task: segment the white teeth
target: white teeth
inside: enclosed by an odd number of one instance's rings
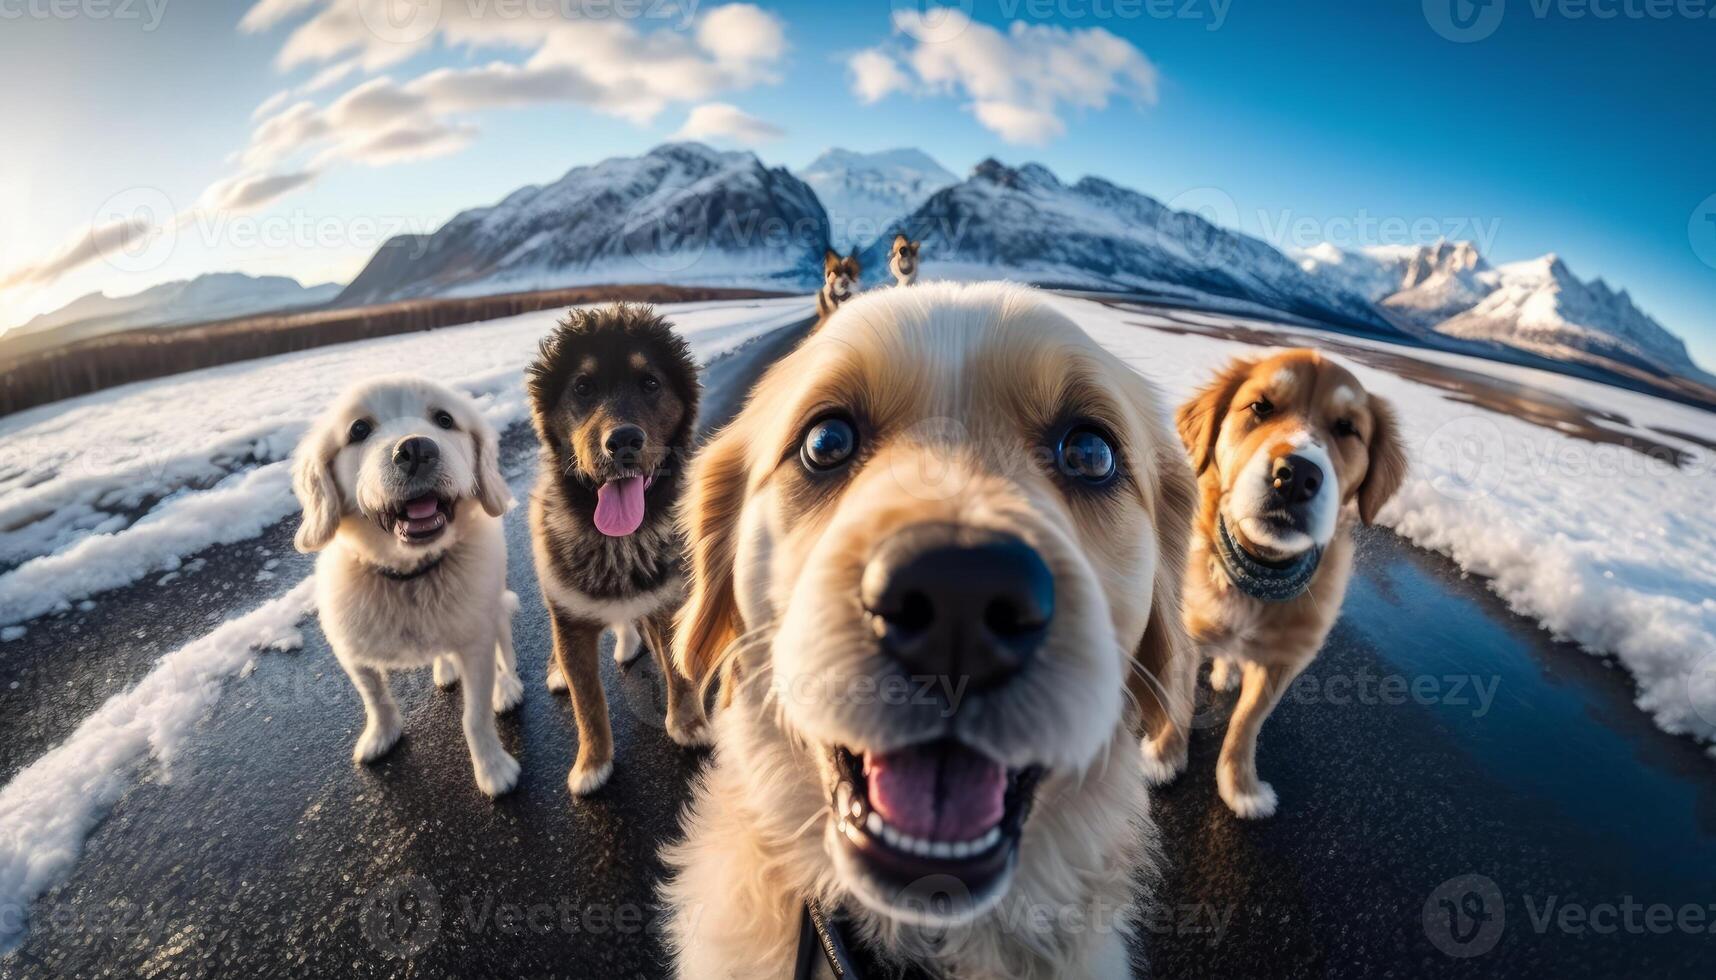
[[[871,837],[879,837],[890,847],[906,853],[943,860],[962,859],[984,853],[994,848],[1002,840],[1002,829],[997,825],[984,834],[971,840],[955,842],[925,840],[900,832],[886,822],[875,810],[864,815],[863,826]],[[848,826],[843,815],[842,828]],[[857,815],[857,808],[854,804],[853,815]]]

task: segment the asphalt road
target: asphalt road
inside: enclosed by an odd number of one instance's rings
[[[1264,729],[1259,766],[1281,795],[1281,814],[1262,824],[1233,820],[1214,793],[1213,764],[1230,695],[1216,696],[1200,716],[1190,772],[1156,798],[1169,863],[1136,955],[1139,969],[1157,976],[1708,976],[1716,942],[1716,764],[1691,742],[1660,733],[1636,707],[1627,675],[1511,614],[1480,583],[1381,530],[1363,533],[1354,586],[1329,646]],[[674,747],[660,727],[661,686],[650,657],[623,671],[604,658],[618,757],[613,780],[592,799],[569,798],[563,781],[575,749],[569,704],[541,687],[550,642],[521,510],[508,518],[512,586],[524,602],[515,630],[527,701],[501,724],[502,738],[524,765],[519,789],[494,804],[475,791],[458,722],[459,695],[437,692],[425,674],[394,679],[408,734],[381,765],[353,767],[348,752],[362,725],[361,706],[312,621],[300,651],[257,654],[254,673],[232,683],[165,776],[152,764],[91,836],[69,880],[31,905],[29,938],[0,964],[0,977],[664,976],[653,885],[700,755]],[[208,551],[195,572],[105,595],[94,609],[36,623],[24,639],[0,648],[0,780],[63,740],[91,710],[144,675],[158,657],[280,592],[311,569],[291,548],[289,521],[252,543]],[[730,415],[758,369],[797,340],[790,327],[710,366],[708,416]],[[505,438],[506,475],[521,499],[535,478],[530,433],[517,428]]]

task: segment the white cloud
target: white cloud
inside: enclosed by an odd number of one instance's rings
[[[1014,21],[1005,32],[972,20],[958,8],[930,7],[922,11],[906,9],[893,14],[899,45],[860,51],[848,60],[854,95],[869,104],[898,91],[919,90],[929,94],[961,96],[969,100],[964,106],[981,124],[1011,143],[1043,143],[1063,135],[1068,110],[1101,110],[1118,98],[1149,106],[1157,102],[1158,70],[1134,45],[1102,28],[1072,29]],[[916,86],[901,66],[902,62],[916,78]]]
[[[307,82],[275,94],[256,108],[248,143],[229,157],[235,172],[204,190],[197,211],[256,210],[308,185],[327,168],[344,164],[383,166],[459,152],[476,137],[475,115],[492,110],[557,103],[577,105],[643,125],[675,105],[695,105],[686,130],[749,143],[779,135],[775,127],[710,98],[776,80],[787,46],[783,21],[752,3],[734,3],[703,9],[693,4],[647,4],[645,16],[631,19],[591,16],[574,4],[469,3],[445,0],[257,0],[240,20],[239,30],[255,35],[286,26],[274,63],[282,70],[320,67]],[[81,232],[57,256],[0,273],[0,289],[51,283],[65,273],[132,243],[150,229],[115,224]],[[396,79],[376,72],[436,46],[496,59]],[[330,100],[317,94],[356,75],[362,80]]]
[[[779,138],[784,133],[781,129],[732,105],[724,103],[707,103],[693,108],[681,129],[675,134],[675,138],[698,140],[727,140],[748,145],[755,145]]]
[[[852,76],[852,87],[854,92],[865,105],[873,104],[893,93],[909,91],[913,82],[892,56],[878,49],[865,49],[849,57],[847,64]]]
[[[1010,143],[1020,144],[1043,145],[1065,134],[1065,123],[1051,112],[1036,109],[1004,101],[978,101],[971,105],[972,112],[981,124]]]
[[[75,237],[57,253],[44,262],[15,269],[0,278],[0,289],[10,289],[18,286],[48,284],[68,272],[103,257],[120,252],[149,237],[155,230],[153,222],[140,217],[131,217],[95,226]]]
[[[217,182],[205,191],[201,203],[204,208],[242,213],[256,210],[313,181],[317,175],[309,170],[285,174],[245,174]]]

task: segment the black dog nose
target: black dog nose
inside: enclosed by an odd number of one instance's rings
[[[646,434],[641,427],[631,424],[616,426],[605,438],[605,447],[609,454],[616,456],[627,453],[641,452],[646,442]]]
[[[943,677],[958,685],[962,680],[979,689],[995,686],[1017,673],[1045,641],[1054,610],[1054,578],[1038,553],[1016,537],[995,532],[978,532],[946,525],[927,525],[903,531],[889,539],[866,566],[861,585],[861,600],[870,614],[885,651],[914,674]]]
[[[1305,457],[1297,455],[1288,455],[1274,460],[1271,469],[1273,491],[1284,503],[1295,504],[1307,502],[1316,496],[1324,481],[1324,475],[1320,466]]]
[[[424,437],[409,437],[398,443],[394,448],[392,458],[396,467],[410,476],[415,476],[422,467],[435,464],[439,458],[438,444],[432,439]]]

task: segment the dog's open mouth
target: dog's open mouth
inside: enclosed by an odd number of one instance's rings
[[[1020,835],[1042,773],[1041,767],[1010,770],[988,756],[950,739],[883,753],[834,750],[838,780],[832,801],[840,837],[857,864],[895,904],[911,905],[930,897],[913,894],[927,883],[953,878],[965,891],[968,905],[981,904],[1004,881],[1014,864]],[[930,908],[930,912],[956,913],[960,910]]]
[[[634,533],[642,525],[646,512],[645,494],[654,481],[653,476],[639,475],[628,475],[604,481],[598,488],[594,522],[600,533],[612,537],[623,537]]]
[[[405,544],[426,544],[439,538],[453,518],[454,509],[451,502],[431,493],[408,500],[383,516],[383,526],[389,529]]]

